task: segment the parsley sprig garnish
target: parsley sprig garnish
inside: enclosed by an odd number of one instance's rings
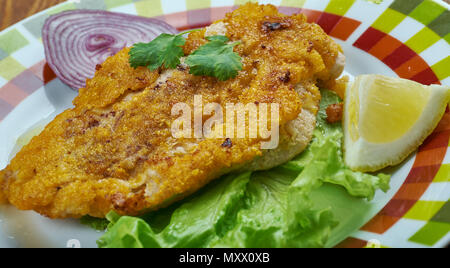
[[[191,30],[175,35],[163,33],[149,43],[140,43],[134,44],[129,53],[130,57],[129,61],[132,68],[136,68],[140,66],[145,66],[153,71],[161,67],[169,69],[176,68],[180,63],[180,59],[184,54],[182,47],[187,42],[183,35],[198,30]]]
[[[203,76],[209,76],[214,77],[221,81],[225,81],[238,75],[238,71],[242,70],[242,66],[241,57],[232,50],[239,42],[228,44],[229,40],[226,36],[215,36],[205,37],[209,42],[199,48],[186,58],[185,62],[190,68],[190,73],[194,75]],[[153,71],[159,68],[172,69],[176,68],[181,63],[180,58],[185,56],[182,47],[187,42],[183,35],[197,30],[192,30],[175,35],[167,34],[162,34],[152,41],[148,43],[141,43],[135,44],[129,53],[130,57],[129,62],[134,69],[140,66],[145,66]]]
[[[242,70],[242,66],[241,57],[232,50],[239,42],[229,44],[226,43],[230,40],[225,36],[212,36],[205,38],[210,41],[210,42],[200,47],[190,55],[187,58],[185,62],[190,68],[190,73],[195,75],[216,77],[219,81],[224,81],[237,76],[239,70]]]

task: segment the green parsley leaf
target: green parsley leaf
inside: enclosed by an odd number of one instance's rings
[[[215,35],[217,36],[209,36],[205,38],[209,41],[220,41],[224,43],[225,43],[229,42],[229,38],[225,36],[219,35]]]
[[[215,77],[222,81],[224,81],[237,76],[239,70],[242,70],[241,57],[232,50],[239,43],[227,44],[230,40],[225,36],[218,35],[205,38],[210,42],[200,47],[186,58],[186,63],[190,68],[190,74]],[[194,31],[198,31],[198,29],[181,33],[177,35],[166,34],[162,34],[152,41],[148,43],[138,43],[133,46],[129,53],[130,57],[129,62],[134,69],[140,66],[145,66],[153,71],[159,68],[174,69],[181,63],[180,58],[184,56],[182,46],[187,42],[183,35]]]
[[[180,63],[180,59],[184,54],[182,47],[186,41],[182,35],[183,33],[179,35],[164,34],[162,34],[152,41],[148,43],[138,43],[134,45],[129,52],[130,58],[129,60],[131,67],[136,68],[140,66],[146,66],[153,71],[160,67],[164,67],[168,69],[176,68]]]
[[[215,77],[221,81],[225,81],[231,78],[235,78],[240,70],[242,70],[242,66],[241,57],[232,50],[239,43],[227,44],[229,40],[226,36],[212,36],[205,38],[210,41],[210,42],[200,47],[190,55],[187,58],[185,62],[190,68],[190,73],[195,75]]]

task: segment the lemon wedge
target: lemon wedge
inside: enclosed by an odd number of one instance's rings
[[[349,84],[346,92],[343,125],[344,123],[344,137],[345,161],[348,166],[355,171],[372,172],[401,163],[424,142],[437,126],[445,111],[450,98],[450,87],[434,85],[426,86],[409,80],[387,77],[380,75],[363,75],[355,78],[354,82]]]

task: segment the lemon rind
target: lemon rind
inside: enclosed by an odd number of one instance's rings
[[[390,166],[396,166],[404,161],[423,144],[423,143],[433,132],[439,124],[445,112],[450,99],[450,87],[442,88],[439,85],[439,90],[448,90],[445,92],[437,93],[432,96],[433,98],[427,105],[424,110],[424,112],[411,129],[405,135],[417,133],[422,133],[422,135],[417,134],[416,138],[411,139],[406,143],[409,145],[404,145],[405,149],[401,150],[395,154],[398,157],[389,157],[383,162],[372,161],[366,165],[360,165],[359,162],[355,156],[358,156],[358,150],[365,144],[370,145],[369,149],[373,149],[376,145],[366,141],[360,137],[357,141],[352,141],[348,135],[345,135],[344,140],[344,146],[345,161],[348,167],[355,171],[366,172],[374,172]],[[347,113],[344,113],[343,124],[344,132],[348,134],[348,127],[349,119]],[[400,140],[404,139],[404,135],[403,137],[395,141],[381,145],[382,146],[387,146],[391,145],[401,148],[402,144]],[[433,122],[424,130],[418,131],[421,129],[417,126],[424,120]],[[345,108],[348,112],[349,101],[348,101],[351,96],[348,94],[345,99]],[[352,148],[355,149],[353,154],[349,155],[348,148]],[[426,120],[427,114],[434,114],[433,118]],[[431,113],[436,106],[441,108],[436,112]],[[352,85],[350,83],[348,87],[349,89]],[[369,150],[370,153],[373,150]]]
[[[411,154],[417,151],[417,150],[434,131],[436,129],[440,122],[439,118],[442,118],[445,113],[447,106],[444,106],[444,108],[440,114],[436,117],[437,123],[433,124],[433,127],[422,136],[417,142],[419,145],[409,150],[405,150],[405,153],[398,154],[400,155],[405,155],[397,160],[388,160],[387,162],[373,166],[349,166],[352,170],[360,172],[368,173],[369,172],[375,172],[383,169],[389,167],[395,166],[400,164],[406,160]]]

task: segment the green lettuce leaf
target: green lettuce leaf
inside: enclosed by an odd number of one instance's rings
[[[296,168],[300,171],[302,171],[293,186],[304,180],[304,177],[313,177],[320,178],[320,182],[325,182],[342,186],[347,190],[350,195],[369,199],[373,199],[376,190],[380,189],[386,192],[389,188],[390,175],[380,174],[375,176],[359,172],[355,172],[345,166],[342,150],[343,131],[340,123],[330,124],[326,121],[326,109],[330,104],[339,103],[340,101],[339,97],[331,91],[322,90],[322,100],[317,120],[317,126],[314,133],[314,137],[309,149],[288,164],[291,169]]]
[[[337,242],[358,226],[351,224],[359,214],[349,215],[349,210],[357,211],[362,214],[367,209],[368,203],[360,198],[372,199],[377,189],[388,191],[390,176],[382,174],[376,176],[352,171],[345,166],[342,155],[342,128],[340,124],[329,125],[326,121],[326,107],[330,104],[340,102],[339,98],[331,91],[322,91],[322,100],[317,125],[312,143],[305,151],[295,159],[279,167],[269,171],[229,175],[213,183],[195,195],[166,209],[151,213],[141,218],[131,217],[120,217],[114,213],[107,215],[111,222],[106,233],[98,242],[99,247],[125,248],[134,247],[192,247],[196,248],[209,247],[266,247],[270,248],[283,247],[321,247],[330,246],[330,241]]]
[[[207,247],[213,239],[226,233],[235,223],[237,212],[243,204],[243,197],[248,183],[250,179],[250,173],[245,173],[240,175],[230,175],[205,189],[198,195],[185,202],[174,211],[171,215],[170,223],[160,232],[156,234],[143,219],[130,217],[121,217],[98,242],[99,247],[110,247],[114,248],[131,247],[198,247]],[[161,218],[168,211],[164,210],[145,216],[148,218]]]
[[[111,222],[107,219],[95,218],[96,217],[86,216],[85,216],[80,219],[80,223],[87,226],[92,227],[90,228],[100,231],[105,231],[110,223]]]
[[[259,247],[268,248],[291,247],[324,247],[332,228],[337,225],[329,208],[314,210],[313,205],[308,196],[308,192],[315,187],[316,179],[306,180],[301,192],[290,196],[291,185],[297,173],[280,169],[275,169],[271,171],[255,173],[248,185],[246,195],[246,205],[238,214],[235,227],[224,236],[210,245],[214,247],[253,248]],[[289,205],[295,203],[295,206]]]

